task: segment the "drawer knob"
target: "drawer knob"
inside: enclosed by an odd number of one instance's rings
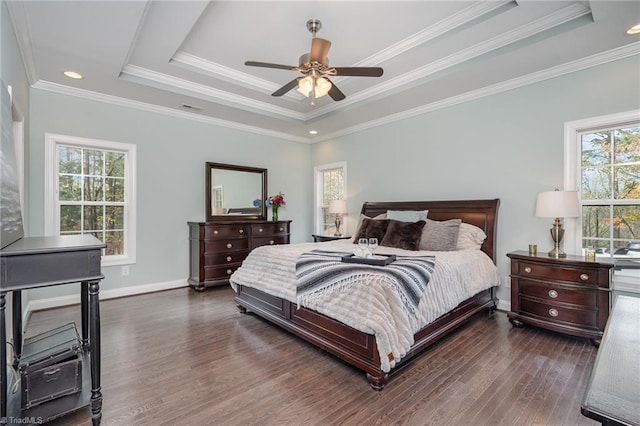
[[[529,267],[525,267],[524,270],[526,273],[530,273],[531,272],[531,268]]]
[[[557,298],[558,296],[558,295],[557,291],[553,290],[549,290],[548,293],[549,297],[553,298]]]
[[[214,230],[213,232],[215,236],[216,235],[218,234],[218,230]]]
[[[232,248],[233,246],[233,244],[231,243],[227,243],[226,247],[228,248]]]
[[[279,228],[280,233],[281,232],[284,231],[284,228],[280,227],[282,228]]]
[[[552,308],[553,309],[549,309],[549,315],[553,317],[557,317],[559,313],[558,312],[557,310]]]
[[[263,232],[263,228],[259,228],[259,232]]]
[[[239,232],[241,234],[245,231],[242,229],[240,229]]]
[[[271,245],[275,244],[274,243],[274,240],[270,240],[269,243]]]
[[[232,260],[232,257],[231,256],[227,256],[226,260],[229,262],[233,261]]]
[[[581,274],[580,277],[581,280],[586,281],[589,279],[589,275],[587,274]]]
[[[226,275],[231,275],[233,271],[232,269],[227,269],[226,273],[228,274]]]

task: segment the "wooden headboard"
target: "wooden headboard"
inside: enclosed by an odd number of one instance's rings
[[[428,219],[440,221],[459,218],[464,222],[474,225],[484,230],[487,238],[483,244],[481,249],[495,261],[496,250],[497,212],[500,199],[491,199],[489,200],[466,200],[444,201],[419,201],[397,202],[365,202],[362,207],[361,213],[370,217],[374,217],[380,214],[386,213],[387,210],[428,210]]]

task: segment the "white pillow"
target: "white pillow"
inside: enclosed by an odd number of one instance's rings
[[[472,249],[481,249],[481,246],[487,237],[484,231],[478,227],[467,223],[462,222],[460,226],[457,242],[457,250]]]
[[[416,211],[404,210],[400,211],[388,210],[387,209],[386,218],[404,222],[415,222],[426,219],[428,214],[428,210]]]

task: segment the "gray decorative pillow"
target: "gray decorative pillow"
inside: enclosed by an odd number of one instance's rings
[[[454,219],[443,221],[437,221],[426,219],[426,224],[424,228],[420,242],[420,250],[437,251],[452,251],[457,249],[457,241],[462,219]]]
[[[419,244],[423,229],[425,225],[425,221],[423,220],[411,223],[412,222],[404,222],[393,220],[388,220],[389,223],[384,237],[378,245],[415,251],[419,250]]]

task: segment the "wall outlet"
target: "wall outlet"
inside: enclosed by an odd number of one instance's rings
[[[129,274],[129,266],[122,266],[122,268],[121,272],[122,276],[128,276]]]

